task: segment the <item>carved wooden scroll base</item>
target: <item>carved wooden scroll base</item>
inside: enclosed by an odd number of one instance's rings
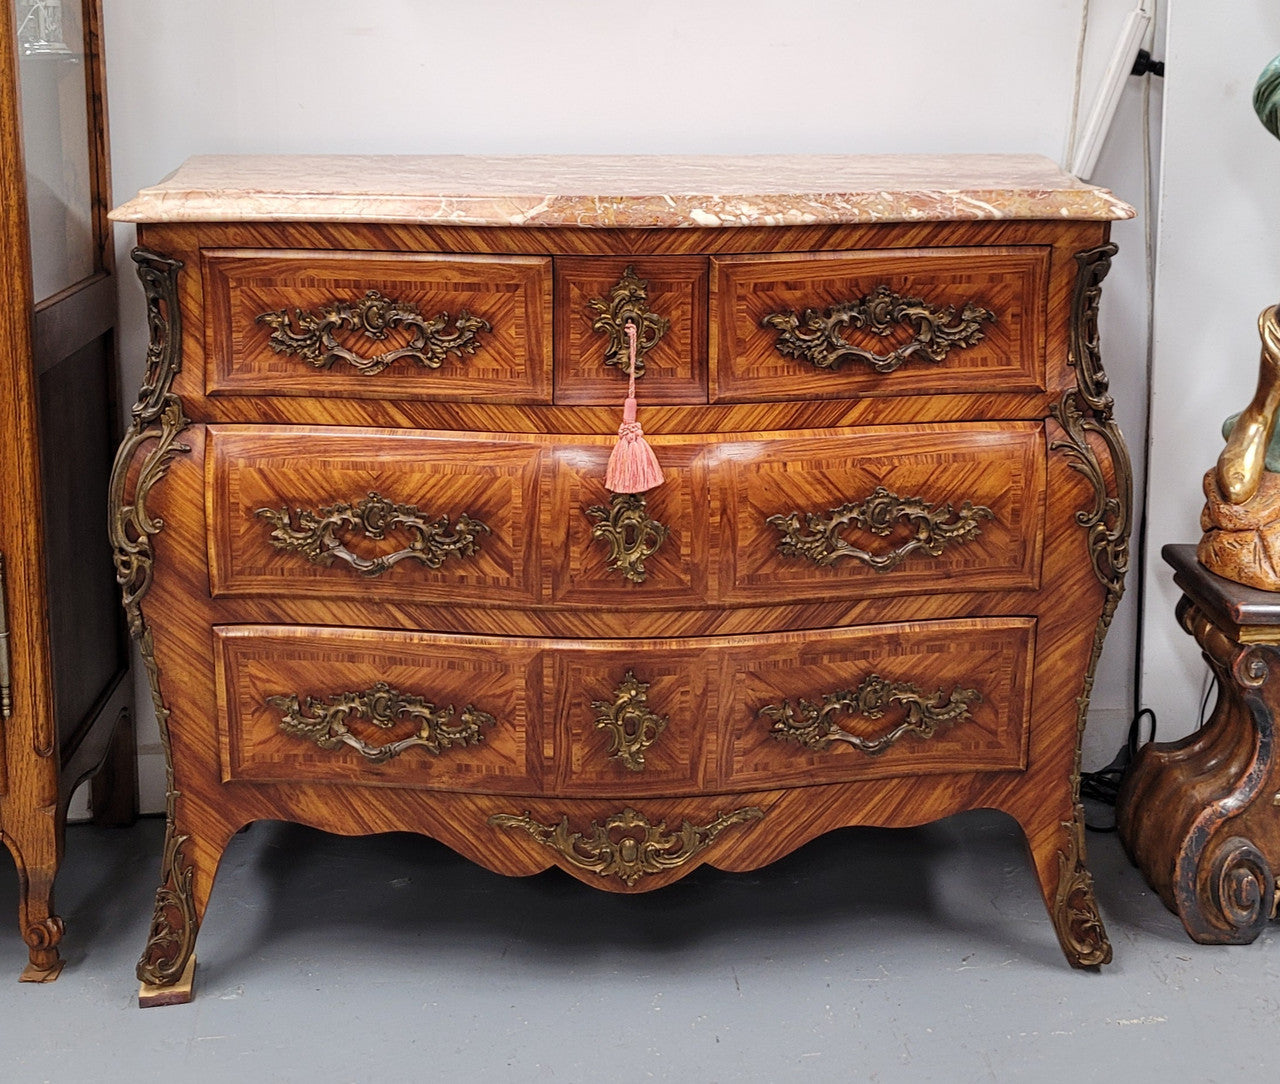
[[[29,962],[20,974],[19,981],[27,983],[47,983],[56,980],[61,973],[65,963],[57,950],[66,929],[60,916],[52,915],[47,918],[23,927],[23,936],[29,951]]]
[[[1191,546],[1170,546],[1164,550],[1185,593],[1177,611],[1180,625],[1193,636],[1219,680],[1219,700],[1203,728],[1179,741],[1144,745],[1122,788],[1118,808],[1118,826],[1125,849],[1163,901],[1180,918],[1191,939],[1204,944],[1245,944],[1255,940],[1277,913],[1277,873],[1280,869],[1280,771],[1275,748],[1275,713],[1280,704],[1280,605],[1262,616],[1278,623],[1233,629],[1213,616],[1225,605],[1237,611],[1260,593],[1226,582],[1196,565]],[[1271,642],[1248,642],[1265,635]]]

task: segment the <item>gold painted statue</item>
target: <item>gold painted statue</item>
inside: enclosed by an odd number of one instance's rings
[[[1215,467],[1203,479],[1206,502],[1200,518],[1204,534],[1196,552],[1201,563],[1215,573],[1239,583],[1280,592],[1280,441],[1275,439],[1277,412],[1280,407],[1280,305],[1262,311],[1258,323],[1262,346],[1257,389],[1250,404],[1237,418],[1229,421],[1228,439]]]
[[[1251,403],[1237,418],[1227,420],[1227,441],[1216,466],[1204,478],[1206,503],[1200,520],[1204,533],[1196,553],[1201,563],[1212,571],[1235,582],[1280,592],[1280,442],[1275,441],[1276,418],[1280,399],[1280,305],[1263,311],[1258,322],[1262,348],[1257,389]],[[1265,67],[1254,88],[1253,107],[1260,121],[1269,132],[1280,140],[1280,55]]]

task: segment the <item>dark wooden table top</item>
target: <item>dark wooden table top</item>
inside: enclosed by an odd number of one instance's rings
[[[1265,639],[1280,639],[1280,592],[1272,592],[1239,584],[1213,573],[1197,561],[1195,544],[1169,544],[1162,547],[1162,557],[1174,570],[1175,584],[1222,628],[1233,631],[1245,628],[1275,627],[1274,635]],[[1258,640],[1259,636],[1255,634],[1247,639]]]

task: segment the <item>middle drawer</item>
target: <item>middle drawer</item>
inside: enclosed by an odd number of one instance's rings
[[[1045,438],[1041,424],[1008,422],[711,436],[659,436],[652,440],[667,480],[645,495],[612,495],[602,485],[612,437],[433,433],[312,427],[210,425],[206,460],[210,589],[215,598],[278,595],[514,607],[686,609],[699,606],[742,606],[922,593],[1038,588],[1045,498]]]

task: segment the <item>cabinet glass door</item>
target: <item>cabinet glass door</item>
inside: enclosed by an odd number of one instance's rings
[[[104,515],[110,466],[118,435],[117,380],[114,333],[116,300],[106,208],[109,190],[100,0],[13,0],[22,148],[30,245],[34,343],[31,362],[36,384],[49,645],[53,659],[49,728],[69,756],[124,678],[128,656]]]
[[[39,303],[78,283],[100,269],[94,217],[94,184],[89,113],[89,93],[83,20],[78,0],[16,0],[22,125],[35,300]]]

